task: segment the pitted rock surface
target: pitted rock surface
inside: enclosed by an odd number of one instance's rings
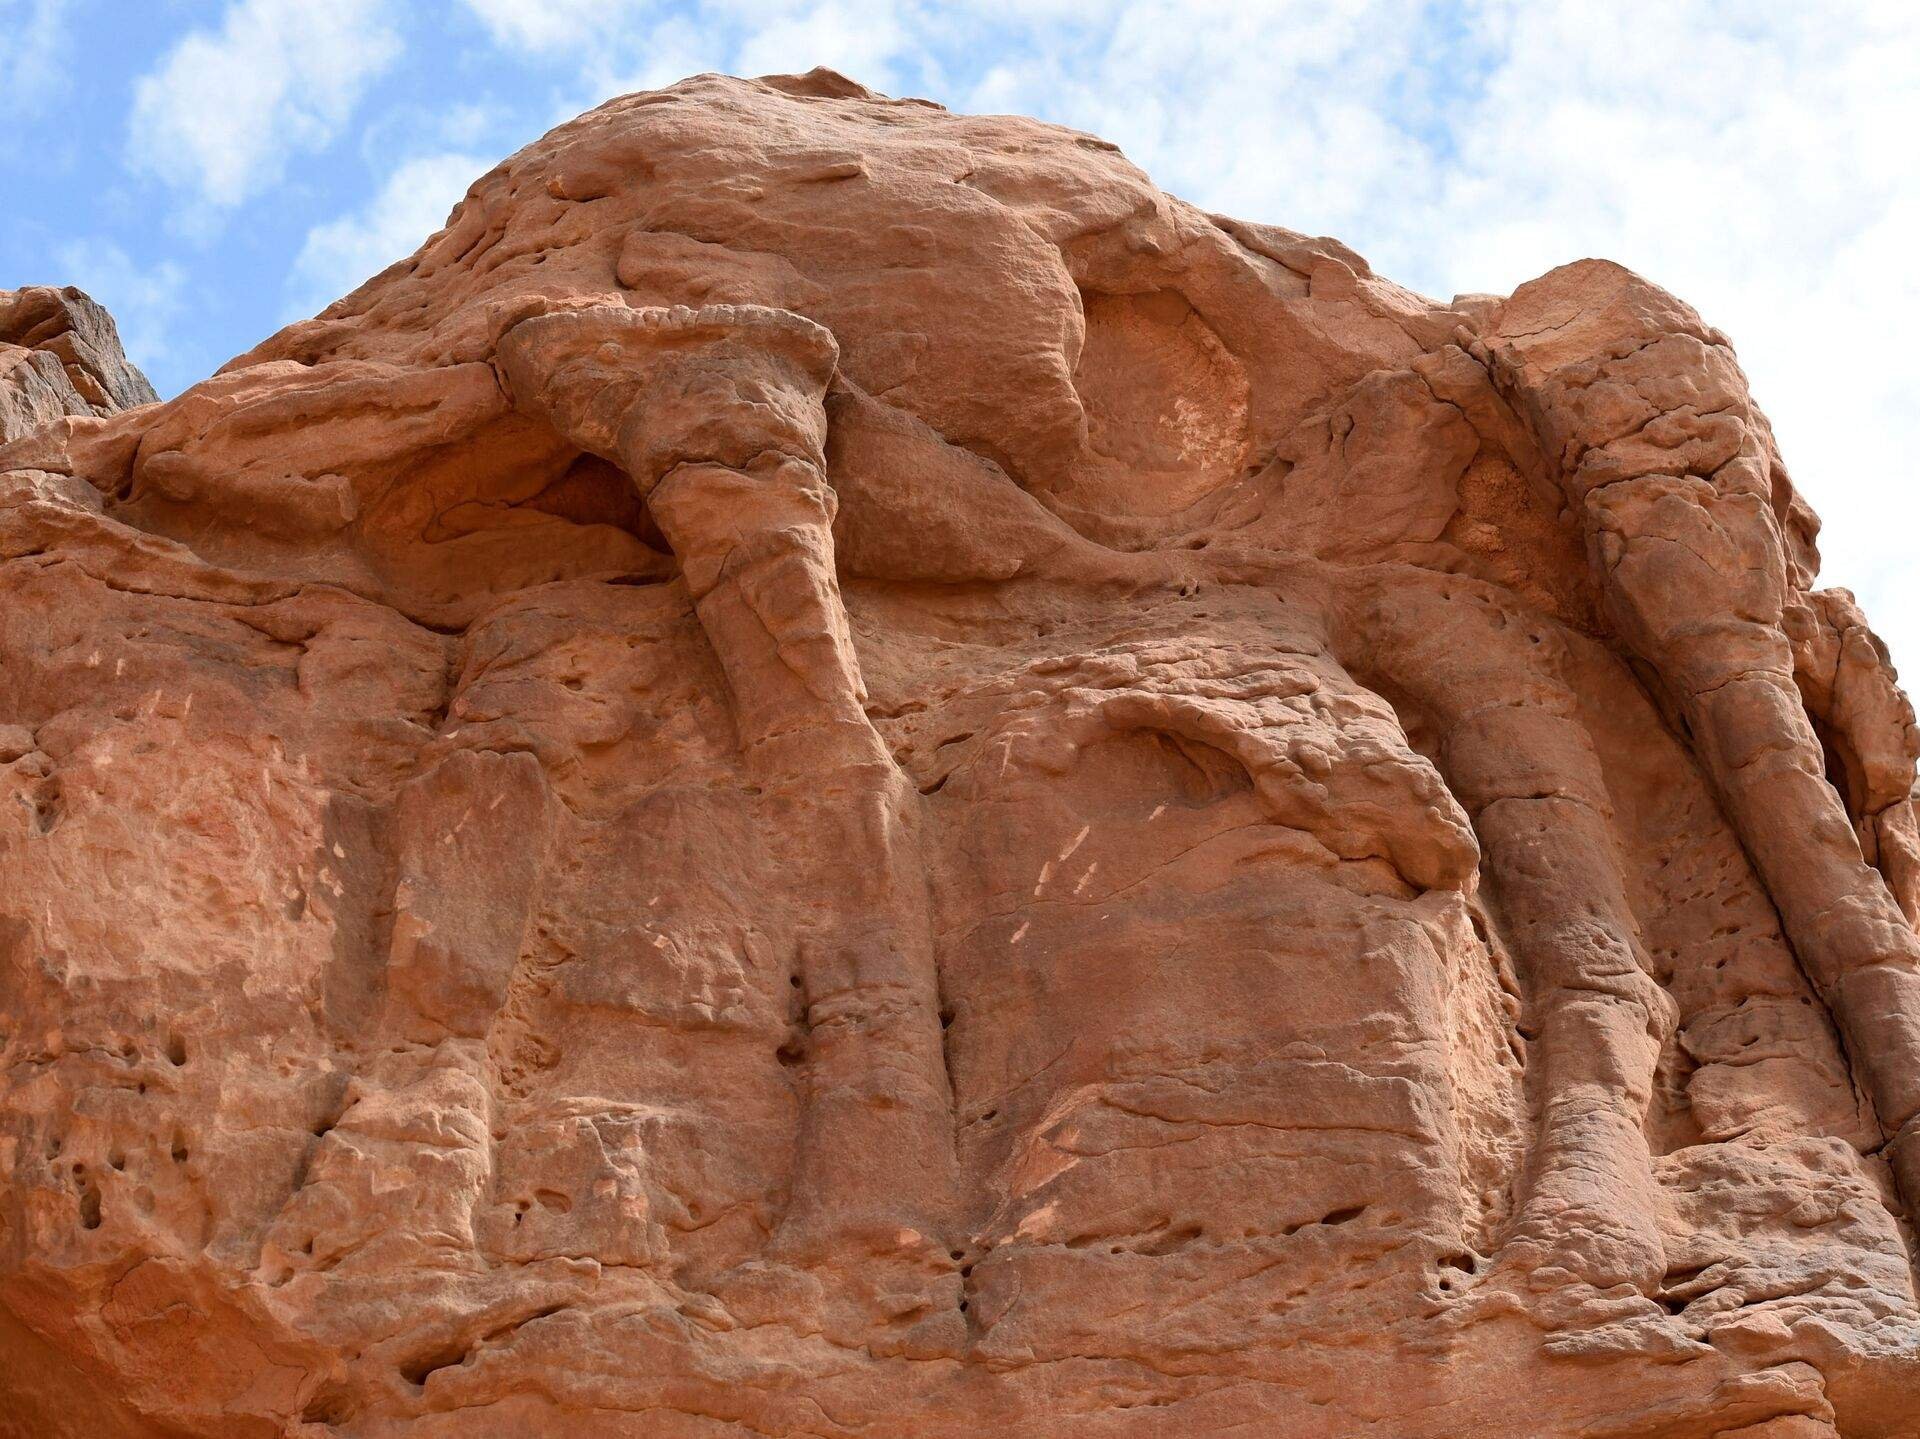
[[[780,1436],[1792,1439],[1920,1436],[1913,1209],[1920,1200],[1920,733],[1882,647],[1845,591],[1816,589],[1815,531],[1723,334],[1629,270],[1586,259],[1497,297],[1420,298],[1334,242],[1205,214],[1158,191],[1107,143],[1027,119],[958,116],[822,73],[748,81],[709,76],[602,105],[490,171],[417,253],[165,404],[124,360],[105,314],[73,290],[0,293],[0,1387],[0,1436]]]

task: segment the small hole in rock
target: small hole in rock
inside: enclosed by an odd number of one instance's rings
[[[301,1417],[304,1423],[335,1425],[345,1423],[352,1418],[354,1410],[350,1400],[343,1394],[327,1392],[315,1396],[303,1409]]]

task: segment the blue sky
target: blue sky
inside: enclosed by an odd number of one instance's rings
[[[1689,0],[1612,4],[1582,0],[696,0],[0,0],[0,285],[77,282],[113,308],[134,356],[168,395],[416,247],[479,172],[552,125],[610,96],[710,69],[755,74],[831,65],[882,91],[931,97],[956,109],[1019,111],[1105,134],[1172,191],[1211,209],[1342,238],[1384,273],[1428,294],[1504,290],[1572,257],[1607,254],[1677,291],[1733,337],[1799,484],[1825,519],[1826,581],[1854,588],[1896,653],[1920,672],[1920,418],[1910,359],[1920,327],[1920,5],[1911,0]]]

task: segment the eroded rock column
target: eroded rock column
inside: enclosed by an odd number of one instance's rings
[[[1584,530],[1602,601],[1621,640],[1649,668],[1683,726],[1781,915],[1799,960],[1829,1006],[1890,1142],[1887,1150],[1910,1212],[1920,1200],[1920,942],[1881,874],[1866,859],[1803,702],[1785,621],[1811,582],[1809,517],[1793,492],[1727,341],[1680,302],[1619,266],[1585,260],[1552,272],[1515,292],[1481,356],[1532,423]]]
[[[947,1352],[963,1327],[936,1295],[953,1287],[946,1220],[954,1200],[953,1122],[921,863],[910,810],[914,794],[863,711],[864,691],[836,576],[831,531],[837,501],[824,476],[825,396],[838,353],[827,330],[790,312],[752,306],[641,310],[600,305],[530,317],[506,331],[498,351],[516,403],[547,418],[571,443],[620,465],[631,477],[673,550],[731,688],[740,742],[751,772],[787,817],[779,827],[802,906],[796,979],[803,1003],[805,1112],[789,1209],[772,1246],[772,1258],[807,1274],[798,1296],[771,1272],[728,1295],[738,1309],[763,1294],[771,1314],[812,1298],[837,1322],[884,1330],[903,1353]],[[888,1276],[851,1295],[829,1271],[857,1255],[862,1273]]]
[[[1609,828],[1611,809],[1600,766],[1570,690],[1556,672],[1560,643],[1550,627],[1499,603],[1491,588],[1453,598],[1397,573],[1385,584],[1375,571],[1343,585],[1339,610],[1344,646],[1418,709],[1440,738],[1440,764],[1451,791],[1471,816],[1481,845],[1487,899],[1511,946],[1524,997],[1537,1123],[1536,1145],[1502,1258],[1527,1270],[1580,1280],[1601,1291],[1624,1283],[1651,1294],[1666,1268],[1656,1187],[1644,1123],[1661,1046],[1677,1020],[1673,1002],[1650,973]]]

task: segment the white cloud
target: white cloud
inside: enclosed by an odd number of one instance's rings
[[[135,264],[121,247],[103,240],[83,239],[64,244],[55,254],[56,272],[49,282],[77,286],[110,311],[115,321],[126,355],[148,374],[166,363],[173,351],[173,335],[184,308],[184,276],[178,265],[167,261],[146,269]]]
[[[233,0],[216,30],[196,30],[183,37],[136,86],[128,146],[131,163],[219,208],[236,206],[279,178],[290,155],[323,149],[338,136],[370,83],[397,58],[401,47],[385,0]]]
[[[628,0],[463,0],[466,6],[480,21],[496,44],[520,50],[550,53],[590,45],[654,7]]]
[[[1049,58],[1036,72],[1018,53],[959,102],[965,108],[1010,109],[1060,120],[1112,140],[1171,190],[1210,208],[1228,208],[1240,217],[1293,223],[1285,217],[1311,211],[1328,219],[1317,227],[1338,233],[1387,190],[1403,192],[1416,183],[1425,158],[1418,140],[1396,124],[1395,86],[1423,60],[1423,9],[1418,0],[1369,0],[1337,6],[1307,5],[1290,0],[1222,4],[1220,0],[1136,0],[1117,8],[1111,27],[1085,35],[1078,47],[1062,52],[1043,37],[1034,48]]]
[[[490,168],[490,162],[460,153],[441,153],[412,158],[393,170],[372,200],[360,211],[311,229],[292,270],[296,309],[301,315],[315,312],[411,252],[443,226],[449,212],[473,181]]]
[[[67,78],[64,61],[69,39],[70,0],[0,0],[0,112],[26,112],[62,86]]]
[[[560,122],[615,95],[665,86],[690,75],[728,68],[729,40],[714,27],[683,17],[673,17],[651,28],[639,44],[610,43],[596,48],[584,61],[579,89],[561,98],[554,119]]]
[[[856,77],[873,89],[896,89],[895,59],[910,47],[913,38],[892,4],[860,0],[823,0],[785,14],[771,14],[750,29],[734,53],[729,68],[746,75],[803,71],[822,65]]]
[[[793,56],[807,56],[800,70],[820,65],[859,67],[875,86],[913,39],[899,23],[896,0],[706,0],[673,9],[649,0],[462,0],[497,46],[525,54],[579,58],[590,71],[665,74],[676,57],[703,49],[746,76],[767,69],[793,69]],[[688,71],[673,71],[668,79],[679,79]]]
[[[438,152],[482,153],[494,150],[504,135],[521,135],[525,126],[506,108],[484,101],[430,102],[425,96],[389,105],[360,128],[355,148],[363,164],[376,171],[391,167],[396,157]]]

